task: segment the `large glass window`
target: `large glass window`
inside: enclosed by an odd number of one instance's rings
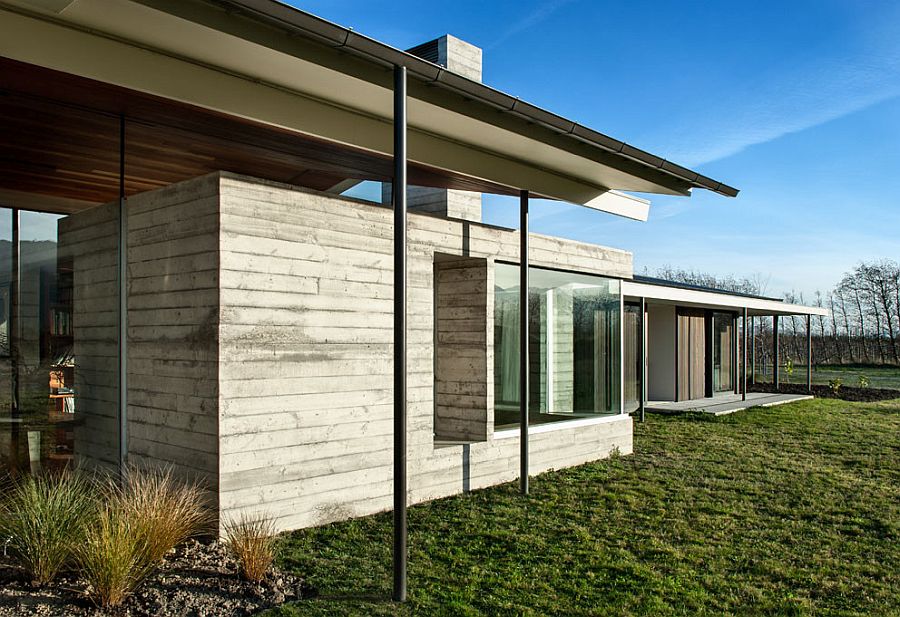
[[[36,473],[76,466],[114,464],[117,459],[118,435],[115,410],[117,333],[116,320],[115,203],[70,217],[47,213],[0,209],[0,473]]]
[[[13,391],[13,362],[11,345],[12,323],[12,258],[13,252],[11,211],[6,208],[0,208],[0,479],[4,472],[14,468],[18,462],[21,440],[21,420],[13,407],[12,395]]]
[[[725,392],[733,390],[733,315],[726,313],[713,313],[713,392]]]
[[[620,285],[617,279],[532,268],[529,272],[530,350],[530,422],[539,423],[620,412],[621,374]],[[517,425],[519,416],[519,269],[516,265],[497,264],[495,273],[494,345],[495,425],[501,427]]]

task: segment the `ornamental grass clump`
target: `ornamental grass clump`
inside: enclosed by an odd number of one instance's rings
[[[91,482],[81,473],[68,471],[60,473],[27,476],[9,484],[0,503],[0,536],[7,545],[16,565],[24,571],[36,585],[42,586],[52,581],[64,567],[71,562],[75,548],[81,543],[87,527],[95,512],[96,506],[96,492]]]
[[[239,564],[242,577],[251,582],[259,582],[263,580],[275,559],[275,526],[271,518],[261,515],[256,516],[242,515],[238,519],[225,524],[226,540],[226,545]]]
[[[161,563],[166,554],[183,541],[210,530],[211,517],[204,505],[204,493],[198,484],[179,480],[174,477],[171,469],[154,469],[142,470],[130,468],[119,478],[109,478],[103,487],[104,502],[93,524],[87,529],[84,542],[77,555],[81,573],[88,586],[87,594],[98,606],[111,607],[120,605]]]
[[[130,469],[126,472],[119,491],[123,506],[131,518],[137,530],[145,536],[150,559],[154,562],[160,562],[166,554],[178,545],[190,538],[210,531],[212,524],[210,512],[204,505],[204,492],[198,483],[175,479],[171,468],[143,470]]]
[[[129,510],[120,498],[115,496],[101,508],[91,526],[87,529],[83,542],[76,551],[77,560],[81,575],[87,584],[87,594],[97,605],[107,607],[119,606],[153,570],[156,564],[150,557],[151,552],[145,531],[132,519]]]

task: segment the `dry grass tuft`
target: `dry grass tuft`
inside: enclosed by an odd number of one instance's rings
[[[44,585],[52,581],[63,567],[71,560],[74,549],[83,538],[86,526],[95,511],[95,491],[90,481],[79,472],[58,473],[24,477],[16,482],[10,482],[4,491],[4,497],[0,506],[0,535],[6,541],[18,566],[27,573],[36,584]]]
[[[225,524],[226,540],[228,548],[239,562],[242,576],[246,579],[253,582],[259,582],[263,580],[275,559],[275,540],[276,536],[274,523],[271,518],[262,515],[254,516],[243,515],[238,519]]]
[[[210,531],[213,520],[208,509],[204,505],[204,492],[198,483],[182,481],[175,478],[170,468],[141,470],[131,468],[125,473],[123,482],[117,492],[124,508],[138,531],[145,536],[150,560],[156,563],[175,547],[190,538]]]
[[[144,469],[128,468],[121,478],[108,478],[104,485],[105,502],[94,522],[87,531],[84,544],[78,551],[78,563],[88,586],[88,594],[95,603],[101,606],[118,606],[158,566],[169,551],[190,537],[209,531],[213,519],[205,506],[203,491],[199,484],[177,480],[170,469]]]
[[[76,552],[79,567],[83,578],[88,585],[87,594],[99,606],[112,607],[120,605],[128,596],[154,569],[156,562],[150,558],[150,549],[144,529],[138,526],[120,498],[114,496],[100,511],[86,533],[83,542]]]

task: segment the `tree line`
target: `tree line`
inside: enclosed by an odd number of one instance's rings
[[[830,316],[813,316],[811,320],[813,361],[817,364],[877,364],[900,365],[900,264],[894,260],[883,259],[858,264],[855,268],[845,273],[833,289],[824,293],[817,290],[813,298],[807,298],[801,293],[790,292],[782,295],[786,302],[824,307],[830,310]],[[750,277],[720,276],[665,266],[656,270],[655,276],[668,280],[729,291],[765,296],[769,280],[758,274]],[[779,362],[806,363],[807,329],[807,316],[781,316]],[[764,365],[772,363],[772,318],[758,317],[752,321],[756,339],[757,362]]]

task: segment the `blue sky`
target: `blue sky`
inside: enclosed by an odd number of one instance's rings
[[[546,0],[372,3],[358,0],[319,0],[295,3],[299,7],[403,49],[449,32],[484,48],[484,82],[741,189],[738,199],[729,199],[699,190],[691,199],[654,197],[649,222],[640,223],[559,203],[537,203],[532,210],[532,230],[634,251],[636,271],[666,265],[768,280],[767,293],[825,291],[861,259],[900,258],[900,2],[856,0],[799,0],[766,2]],[[487,198],[484,220],[514,228],[517,224],[516,204],[502,198]]]

